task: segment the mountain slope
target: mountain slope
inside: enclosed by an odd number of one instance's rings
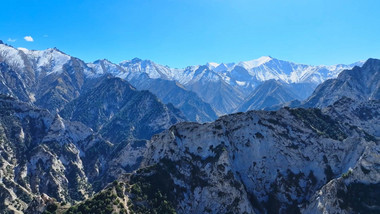
[[[250,110],[261,110],[270,107],[288,102],[293,100],[300,99],[296,94],[292,93],[291,88],[284,84],[278,81],[274,80],[269,80],[260,85],[259,85],[238,109],[239,112],[244,112]]]
[[[172,106],[167,106],[160,102],[154,95],[147,91],[138,91],[125,81],[119,78],[106,78],[95,87],[87,92],[81,95],[66,106],[60,113],[65,118],[74,121],[79,121],[99,132],[104,137],[114,143],[118,143],[130,139],[148,139],[153,135],[171,126],[178,122],[186,120],[182,114]]]
[[[232,112],[243,100],[243,96],[241,92],[225,82],[223,80],[219,75],[209,70],[206,66],[202,66],[195,70],[194,73],[195,78],[185,84],[185,87],[194,92],[206,102],[210,104],[215,110],[219,115],[227,114]]]
[[[351,70],[346,70],[339,74],[339,76],[335,79],[328,80],[317,87],[313,93],[305,102],[302,106],[309,107],[324,107],[332,104],[338,100],[343,97],[347,97],[356,100],[363,100],[380,99],[380,60],[374,59],[368,59],[362,67],[355,67]]]
[[[172,103],[175,107],[180,109],[184,114],[189,121],[200,122],[209,122],[213,121],[218,118],[216,114],[209,104],[201,100],[198,95],[191,91],[185,89],[185,87],[174,81],[161,79],[152,79],[148,77],[144,74],[145,78],[141,77],[135,78],[130,80],[131,84],[135,85],[139,90],[148,90],[154,94],[158,97],[165,103]]]

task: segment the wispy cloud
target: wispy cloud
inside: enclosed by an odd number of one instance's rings
[[[49,36],[45,34],[45,35],[42,36],[46,38]]]
[[[28,42],[32,42],[35,40],[30,36],[25,36],[24,39]]]
[[[8,40],[6,41],[11,42],[16,42],[16,39],[8,38]]]

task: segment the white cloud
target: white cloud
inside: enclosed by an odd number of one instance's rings
[[[30,36],[25,36],[24,39],[28,42],[32,42],[35,40]]]
[[[46,38],[49,36],[45,34],[45,35],[42,36]]]
[[[8,40],[6,41],[11,42],[16,42],[16,39],[8,38]]]

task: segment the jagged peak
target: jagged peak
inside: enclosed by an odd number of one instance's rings
[[[364,68],[375,65],[380,65],[380,59],[370,58],[363,64],[362,68],[363,67]]]

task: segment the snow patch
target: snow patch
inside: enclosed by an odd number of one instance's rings
[[[246,84],[246,82],[242,81],[236,81],[236,83],[240,86],[245,86]]]

